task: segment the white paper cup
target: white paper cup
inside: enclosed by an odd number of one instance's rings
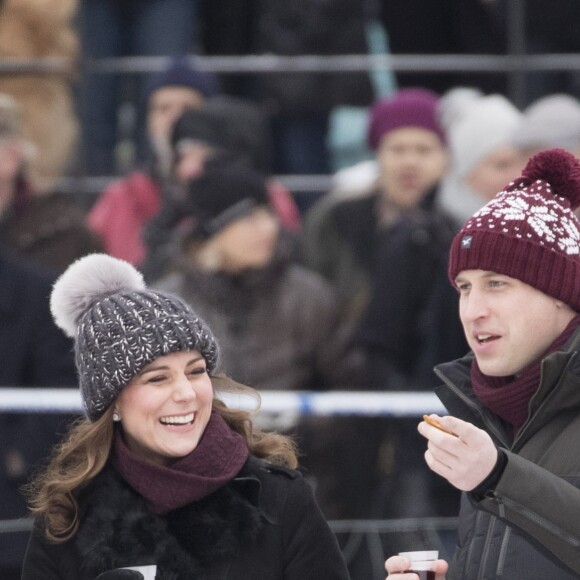
[[[156,575],[157,567],[156,565],[149,565],[145,566],[141,566],[129,567],[122,568],[139,572],[144,576],[144,580],[155,580]]]
[[[409,571],[419,572],[422,571],[434,571],[434,563],[438,558],[438,550],[430,550],[428,551],[422,551],[400,552],[399,555],[408,559],[411,563]]]

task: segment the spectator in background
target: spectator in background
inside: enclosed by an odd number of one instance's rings
[[[297,2],[285,2],[281,0],[201,0],[205,26],[204,45],[209,54],[270,54],[282,56],[367,54],[368,50],[365,34],[365,2],[301,0]],[[272,126],[273,148],[273,174],[328,174],[331,169],[327,144],[329,116],[334,107],[342,105],[368,106],[373,101],[373,92],[368,72],[346,72],[286,71],[282,70],[253,77],[233,75],[226,79],[227,92],[253,100],[267,113]],[[302,213],[307,212],[319,192],[306,191],[298,193],[297,200]]]
[[[531,104],[526,108],[513,136],[513,143],[518,148],[525,159],[545,149],[554,148],[562,148],[580,158],[580,101],[571,95],[565,94],[552,94],[541,98]]]
[[[180,225],[181,242],[170,269],[172,273],[155,283],[161,288],[180,295],[195,307],[220,335],[224,371],[236,379],[263,389],[304,389],[336,384],[336,360],[328,356],[332,351],[331,337],[338,321],[333,292],[321,277],[290,261],[288,244],[271,205],[265,177],[243,162],[229,156],[218,155],[206,162],[203,173],[190,183],[183,211],[190,219]]]
[[[381,7],[381,17],[383,25],[388,32],[391,52],[395,55],[470,54],[505,54],[507,48],[503,0],[447,0],[443,2],[432,2],[428,0],[378,0]],[[472,71],[466,72],[448,71],[397,71],[396,76],[399,87],[423,86],[442,94],[458,85],[469,83],[480,88],[486,92],[506,92],[505,74],[480,73]]]
[[[429,387],[425,382],[415,383],[411,379],[428,352],[424,344],[430,335],[424,327],[429,316],[434,317],[429,308],[441,307],[434,297],[437,280],[445,278],[445,254],[455,230],[454,222],[436,206],[437,188],[448,167],[446,137],[437,117],[438,95],[425,89],[403,89],[386,99],[376,102],[370,112],[369,141],[376,154],[379,174],[373,193],[342,199],[333,205],[313,237],[304,237],[306,263],[325,277],[338,293],[341,319],[345,325],[350,348],[348,358],[358,372],[350,383],[351,388],[391,389]],[[453,501],[447,494],[437,499],[437,478],[431,477],[436,486],[430,485],[428,472],[421,463],[422,447],[414,425],[381,417],[371,418],[351,419],[350,429],[358,434],[345,448],[355,458],[354,463],[367,492],[357,506],[359,517],[425,516],[453,512]],[[443,337],[455,324],[451,317],[439,330]],[[390,344],[400,344],[395,354],[385,349],[385,338]],[[405,462],[398,465],[393,461],[404,454]],[[308,228],[309,215],[306,220],[305,235],[314,233]],[[364,570],[356,572],[364,578]]]
[[[58,273],[64,270],[72,261],[83,255],[100,249],[100,245],[96,237],[84,226],[84,214],[79,207],[57,193],[37,192],[29,181],[28,166],[30,156],[34,154],[34,145],[24,139],[23,133],[21,113],[18,103],[8,95],[0,94],[0,243],[4,250]]]
[[[3,72],[0,78],[0,93],[9,95],[18,103],[22,118],[22,133],[25,139],[34,144],[36,154],[28,159],[27,177],[34,191],[42,194],[51,192],[60,178],[69,170],[77,152],[78,125],[73,92],[75,68],[79,55],[79,41],[75,21],[78,0],[3,0],[0,4],[0,58],[3,63],[12,62],[18,63],[36,59],[48,59],[47,70],[21,70],[16,73]],[[51,69],[51,59],[55,59],[55,68]]]
[[[0,387],[30,387],[73,386],[76,381],[72,351],[72,342],[65,338],[53,323],[48,306],[52,277],[21,258],[15,259],[6,256],[0,249],[0,356],[2,360],[0,367]],[[65,417],[59,414],[50,414],[2,412],[0,416],[0,520],[21,518],[27,515],[26,500],[19,489],[47,457],[65,426]],[[1,534],[0,549],[0,577],[4,580],[20,580],[20,567],[24,556],[28,534],[20,533]]]
[[[400,91],[400,97],[378,103],[372,110],[370,125],[371,144],[378,150],[383,189],[382,222],[376,230],[372,269],[370,273],[367,304],[355,326],[352,338],[352,347],[362,361],[362,383],[372,389],[399,391],[429,391],[437,384],[431,369],[442,360],[457,358],[465,354],[467,347],[457,313],[457,296],[447,283],[447,255],[457,227],[455,220],[438,205],[439,181],[447,171],[446,134],[438,122],[437,109],[439,101],[433,94],[410,89]],[[375,445],[378,466],[377,485],[373,491],[372,517],[421,517],[452,516],[457,512],[458,494],[444,485],[425,468],[423,459],[424,447],[417,433],[415,420],[380,418],[369,424],[368,445]],[[417,538],[409,539],[409,549]]]
[[[342,318],[355,327],[368,304],[371,280],[379,265],[377,259],[381,247],[387,243],[392,227],[402,216],[414,212],[419,206],[429,212],[434,207],[437,187],[447,168],[448,159],[445,136],[436,116],[437,94],[424,89],[404,89],[385,99],[375,103],[370,114],[369,142],[376,152],[379,174],[372,194],[346,198],[333,206],[316,229],[310,228],[307,219],[302,239],[305,264],[323,275],[335,289],[339,297]]]
[[[367,72],[347,73],[280,72],[260,76],[257,80],[257,97],[271,112],[274,141],[274,172],[280,174],[328,174],[331,170],[327,141],[329,126],[329,116],[333,108],[339,105],[369,106],[373,99],[373,90]],[[365,3],[340,0],[323,3],[311,0],[290,3],[283,0],[256,0],[256,27],[254,31],[254,53],[288,56],[311,55],[367,54],[368,50],[365,34]],[[317,198],[315,192],[308,192],[298,200],[303,215]]]
[[[231,97],[220,97],[208,101],[202,110],[189,110],[184,112],[174,125],[171,137],[173,160],[172,174],[159,212],[147,225],[143,233],[148,255],[142,267],[147,280],[161,277],[171,256],[172,249],[171,242],[173,231],[182,218],[181,211],[188,187],[191,182],[203,175],[205,162],[215,157],[224,155],[251,165],[257,170],[264,171],[267,166],[268,130],[263,116],[257,107],[251,103]],[[286,232],[295,232],[300,224],[299,212],[289,191],[277,179],[267,179],[267,190],[270,203]]]
[[[572,55],[580,51],[580,40],[575,31],[575,23],[580,22],[580,4],[574,0],[553,0],[550,4],[550,9],[546,11],[546,4],[541,0],[526,0],[523,9],[526,51],[530,54],[546,54],[553,55],[565,54]],[[580,80],[576,69],[555,71],[547,67],[542,69],[528,71],[526,75],[526,99],[525,104],[529,105],[538,99],[554,93],[564,93],[577,94],[580,87]],[[501,6],[507,4],[499,0],[492,1]]]
[[[271,171],[270,149],[271,145],[270,131],[265,116],[257,106],[249,101],[222,95],[208,101],[202,114],[191,112],[185,113],[176,125],[172,136],[175,170],[179,171],[178,166],[184,166],[185,170],[182,176],[177,175],[177,181],[183,184],[187,184],[198,175],[195,160],[203,159],[215,152],[226,152],[247,162],[257,170],[267,174]],[[268,194],[273,207],[285,229],[292,232],[297,231],[300,225],[300,217],[292,196],[288,190],[276,179],[268,179]],[[200,147],[206,147],[205,154],[197,155]],[[186,169],[191,160],[193,171]]]
[[[523,118],[521,112],[506,98],[498,94],[485,96],[477,90],[465,88],[458,88],[450,91],[442,97],[439,109],[442,123],[446,126],[451,156],[450,170],[442,184],[440,199],[441,205],[461,223],[491,199],[507,183],[518,176],[524,162],[521,154],[514,144]]]
[[[142,263],[146,251],[142,238],[143,226],[160,210],[163,192],[170,178],[172,159],[170,136],[175,120],[187,109],[201,107],[206,99],[218,92],[217,80],[211,75],[190,67],[184,58],[175,58],[166,69],[150,78],[146,93],[147,113],[147,132],[152,156],[142,169],[137,169],[125,177],[114,181],[103,191],[89,213],[87,219],[88,226],[101,237],[105,251],[109,254],[137,265]]]
[[[79,0],[79,23],[83,57],[89,62],[100,59],[135,56],[168,56],[185,54],[197,51],[197,2],[190,0]],[[84,172],[91,175],[111,175],[117,171],[116,158],[119,110],[121,102],[122,77],[118,72],[104,73],[88,69],[82,81],[80,102],[83,130],[83,164]],[[134,88],[134,101],[142,103],[143,85],[137,81]],[[138,132],[145,121],[145,115],[138,106],[135,127]],[[146,135],[136,135],[136,143],[146,142]]]
[[[293,262],[286,232],[281,229],[268,196],[265,177],[244,163],[229,157],[217,156],[206,163],[203,175],[190,183],[188,194],[188,203],[191,220],[181,227],[181,244],[175,255],[172,272],[155,284],[160,288],[178,294],[194,307],[219,335],[222,354],[222,369],[236,380],[253,384],[259,389],[294,390],[326,389],[351,386],[348,362],[344,355],[334,292],[322,277]],[[355,485],[345,490],[343,484],[346,432],[339,429],[335,420],[320,418],[303,418],[296,424],[297,416],[283,414],[275,419],[279,429],[290,430],[299,437],[308,476],[316,482],[318,500],[327,518],[344,516],[361,488]],[[357,478],[346,473],[347,482]]]

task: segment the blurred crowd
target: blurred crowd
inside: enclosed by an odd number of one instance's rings
[[[433,365],[462,356],[467,350],[457,312],[457,299],[447,280],[447,251],[461,223],[517,176],[532,153],[557,146],[580,156],[580,102],[576,75],[530,74],[526,103],[509,100],[505,78],[502,74],[361,72],[241,74],[214,74],[192,64],[191,55],[342,55],[376,53],[376,43],[395,54],[504,54],[507,3],[500,0],[449,0],[444,6],[423,0],[387,1],[169,0],[6,0],[0,4],[0,58],[64,57],[72,66],[64,72],[0,74],[0,386],[74,386],[75,380],[71,346],[54,325],[47,306],[52,280],[74,260],[91,252],[104,252],[140,267],[150,286],[179,294],[210,324],[222,347],[221,371],[260,390],[430,391],[436,384]],[[415,419],[280,416],[272,418],[278,428],[297,437],[302,466],[328,519],[455,516],[460,495],[425,467]],[[27,515],[20,488],[57,440],[69,416],[10,413],[0,415],[0,521]],[[547,20],[539,21],[540,2],[528,2],[526,15],[531,52],[580,52],[579,39],[556,33],[558,18],[580,19],[577,2],[555,2]],[[86,64],[129,56],[165,56],[158,71],[108,74]],[[0,536],[0,577],[17,579],[26,535]],[[292,192],[277,175],[330,175],[330,191]],[[103,192],[64,192],[63,177],[109,176]],[[368,564],[352,561],[353,579],[372,578]]]

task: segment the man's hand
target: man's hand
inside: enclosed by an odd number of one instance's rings
[[[446,433],[424,421],[419,423],[418,430],[428,441],[428,447],[425,453],[425,459],[431,470],[445,478],[454,486],[463,491],[470,491],[476,487],[491,473],[497,462],[498,452],[496,447],[488,434],[484,431],[467,422],[451,416],[444,417],[430,416],[435,419],[446,429],[454,434]]]
[[[411,563],[408,559],[401,556],[393,556],[385,561],[385,568],[388,573],[387,579],[392,580],[418,580],[418,575],[413,573],[408,573],[404,571],[410,569]],[[436,560],[434,563],[436,575],[436,580],[445,580],[445,575],[448,569],[448,565],[446,561],[442,560]]]

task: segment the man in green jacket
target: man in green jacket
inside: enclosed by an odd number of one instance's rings
[[[441,559],[436,563],[437,580],[508,578],[512,580],[539,578],[558,580],[580,577],[580,387],[580,223],[573,211],[580,205],[580,164],[574,156],[558,148],[532,156],[521,176],[468,220],[455,238],[450,252],[449,276],[459,293],[459,313],[471,351],[465,358],[436,367],[437,374],[444,384],[436,390],[451,416],[441,418],[433,416],[451,434],[422,421],[418,430],[428,441],[425,458],[429,467],[463,492],[459,523],[457,549],[449,565]],[[385,562],[390,580],[413,580],[407,559],[395,555]]]

